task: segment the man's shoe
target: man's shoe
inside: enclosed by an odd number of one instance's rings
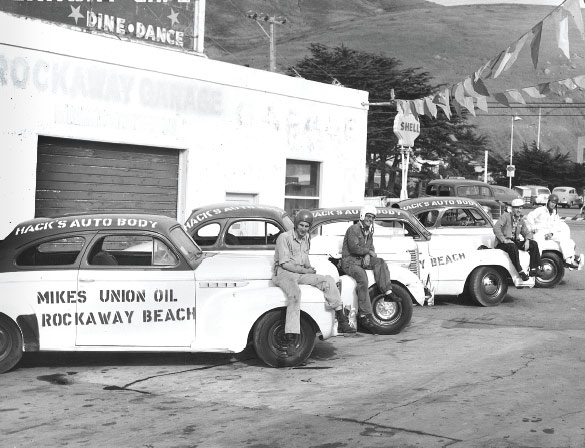
[[[564,266],[570,270],[575,270],[579,268],[579,263],[574,261],[564,263],[566,264]]]
[[[298,334],[290,333],[286,333],[285,336],[285,342],[286,344],[285,349],[287,356],[295,356],[298,354],[298,350],[297,346],[298,342]]]
[[[357,330],[348,322],[339,322],[338,320],[338,328],[337,326],[338,333],[355,333]]]
[[[542,267],[543,266],[538,266],[538,267],[530,269],[530,276],[533,277],[540,277],[543,275],[544,271]]]
[[[390,293],[385,294],[384,299],[385,302],[395,302],[399,303],[401,302],[401,298],[397,295],[391,291]]]
[[[360,326],[373,334],[376,334],[376,327],[372,319],[373,319],[372,315],[370,314],[365,314],[358,317],[358,321]]]
[[[530,276],[523,271],[522,270],[519,274],[522,280],[522,281],[526,281],[529,280]]]

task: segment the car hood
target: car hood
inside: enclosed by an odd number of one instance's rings
[[[270,280],[272,276],[272,269],[274,262],[273,254],[259,255],[251,255],[217,252],[206,252],[202,263],[196,268],[195,275],[198,281],[205,280],[209,281],[224,280]]]

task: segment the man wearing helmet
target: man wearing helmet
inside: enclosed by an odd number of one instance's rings
[[[359,222],[349,227],[344,235],[341,266],[344,272],[356,280],[356,291],[358,298],[358,320],[361,326],[371,331],[375,330],[372,314],[372,305],[369,297],[368,286],[368,279],[365,269],[373,270],[375,280],[380,290],[387,296],[393,296],[389,269],[384,260],[377,257],[373,243],[373,223],[376,217],[376,208],[371,205],[366,205],[361,209]]]
[[[315,286],[323,292],[328,307],[334,310],[338,321],[338,333],[355,333],[356,329],[350,325],[347,317],[343,311],[343,304],[334,279],[328,275],[318,275],[310,263],[309,257],[310,241],[308,232],[313,220],[313,214],[307,210],[298,210],[294,220],[295,225],[294,229],[280,235],[277,240],[274,258],[273,282],[282,289],[287,298],[287,308],[285,324],[285,333],[288,345],[287,353],[290,357],[295,354],[298,334],[300,334],[300,312],[301,292],[298,284]]]
[[[565,261],[565,266],[571,269],[578,269],[581,262],[581,257],[575,255],[575,243],[570,237],[570,231],[568,226],[560,218],[557,211],[558,197],[555,193],[549,195],[546,205],[538,207],[529,213],[526,217],[527,223],[534,235],[534,239],[538,241],[551,240],[555,241],[559,244],[561,252]]]
[[[495,224],[493,231],[496,237],[496,248],[505,251],[509,256],[512,263],[523,281],[529,280],[529,276],[535,276],[541,272],[541,266],[540,251],[537,242],[532,239],[532,235],[525,221],[521,212],[524,201],[518,197],[511,202],[511,211],[507,211],[503,213]],[[529,252],[530,256],[530,268],[529,273],[522,269],[519,260],[519,250],[523,250]]]

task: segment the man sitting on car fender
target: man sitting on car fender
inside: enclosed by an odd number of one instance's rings
[[[301,292],[298,284],[315,286],[324,292],[324,296],[329,308],[334,309],[338,323],[338,333],[355,333],[356,329],[350,325],[347,317],[343,311],[343,304],[334,279],[328,275],[318,275],[310,263],[309,257],[310,239],[308,231],[313,221],[313,214],[307,210],[299,210],[295,216],[295,228],[280,235],[277,240],[274,258],[274,268],[272,281],[283,290],[287,298],[287,308],[285,324],[285,333],[287,341],[287,353],[290,357],[295,354],[298,336],[300,332],[300,310]]]
[[[505,251],[509,256],[512,263],[518,272],[524,282],[541,271],[540,251],[537,242],[532,239],[532,234],[526,224],[521,212],[524,201],[519,198],[511,201],[511,211],[504,212],[495,224],[493,231],[496,237],[497,243],[495,248]],[[529,273],[523,270],[519,261],[519,250],[523,250],[529,252],[530,256],[530,269]]]
[[[389,269],[384,260],[377,257],[373,243],[373,224],[377,212],[375,206],[365,205],[360,212],[360,221],[347,229],[343,242],[341,266],[344,272],[356,280],[356,291],[358,298],[358,321],[366,329],[374,332],[374,324],[372,320],[372,306],[368,291],[368,279],[365,269],[373,270],[375,280],[380,290],[387,296],[393,296]]]
[[[529,213],[526,218],[528,225],[534,234],[534,238],[539,241],[550,240],[556,241],[559,244],[561,252],[565,261],[565,266],[571,269],[578,269],[583,261],[581,257],[575,255],[575,243],[570,237],[570,230],[566,224],[562,222],[557,212],[558,196],[554,193],[549,195],[546,205],[538,207]]]

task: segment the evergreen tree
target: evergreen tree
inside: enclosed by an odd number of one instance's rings
[[[421,72],[419,68],[402,68],[398,59],[376,54],[352,50],[342,45],[333,49],[321,44],[311,44],[309,48],[311,55],[306,57],[288,70],[287,74],[315,81],[331,84],[335,80],[347,88],[369,91],[369,102],[385,102],[390,100],[392,88],[397,99],[418,99],[437,91],[440,86],[431,85],[431,76],[426,72]],[[473,166],[469,165],[470,160],[483,160],[483,152],[486,148],[486,138],[475,134],[475,127],[466,123],[464,114],[461,118],[454,111],[450,121],[440,110],[436,118],[420,116],[420,134],[415,142],[414,155],[426,160],[442,160],[447,166],[441,173],[447,175],[465,176],[472,179],[474,175]],[[392,130],[396,111],[396,106],[370,106],[368,116],[368,128],[366,162],[368,173],[366,189],[372,189],[374,185],[374,175],[377,170],[382,174],[380,188],[398,193],[400,189],[399,166],[401,161],[397,138]],[[423,166],[422,174],[427,179],[437,176],[429,166]],[[386,185],[386,173],[389,177]]]

